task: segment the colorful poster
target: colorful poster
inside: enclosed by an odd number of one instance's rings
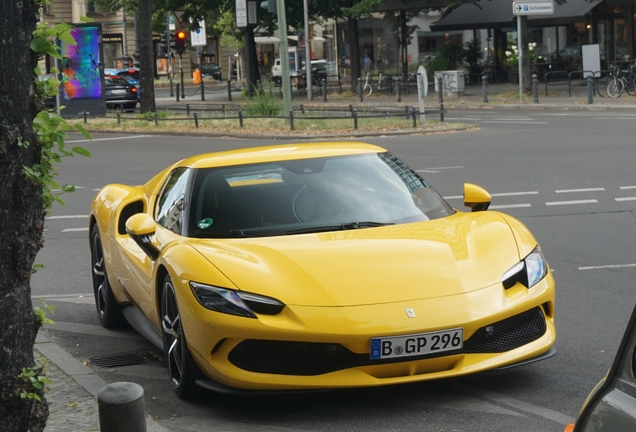
[[[62,70],[62,97],[67,100],[74,99],[102,99],[102,81],[100,71],[100,28],[96,26],[77,26],[70,31],[76,42],[74,46],[61,42]]]

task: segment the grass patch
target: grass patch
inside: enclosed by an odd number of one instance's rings
[[[155,125],[154,115],[120,115],[120,124],[117,123],[117,116],[109,115],[105,117],[89,117],[85,125],[83,119],[73,119],[68,121],[72,124],[81,122],[88,131],[99,131],[148,132],[238,134],[269,134],[285,136],[311,134],[349,134],[357,132],[377,132],[406,131],[421,132],[450,130],[470,126],[464,124],[441,122],[434,120],[428,120],[423,126],[418,120],[417,127],[413,129],[413,121],[404,117],[376,118],[358,117],[358,130],[354,130],[354,120],[349,117],[325,120],[312,118],[309,114],[304,116],[299,113],[294,112],[294,130],[292,131],[288,120],[283,118],[273,118],[259,117],[255,118],[243,117],[243,128],[234,112],[227,114],[228,118],[216,113],[206,113],[198,115],[198,128],[193,115],[175,114],[164,111],[157,114],[157,124]]]

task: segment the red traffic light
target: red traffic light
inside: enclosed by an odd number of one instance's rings
[[[186,39],[186,32],[182,31],[177,32],[177,39],[183,41]]]

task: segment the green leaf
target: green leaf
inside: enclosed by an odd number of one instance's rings
[[[64,31],[66,32],[63,32],[58,35],[58,39],[67,44],[74,46],[76,45],[76,42],[72,35],[68,31]]]
[[[91,157],[91,153],[86,149],[82,147],[78,146],[76,146],[72,148],[72,150],[73,152],[81,156],[88,157],[90,158]]]
[[[92,136],[90,134],[82,125],[78,124],[76,124],[75,127],[75,129],[79,131],[85,138],[90,139],[92,140]],[[89,155],[88,157],[90,157]]]

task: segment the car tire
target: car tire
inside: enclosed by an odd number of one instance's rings
[[[192,398],[200,394],[201,389],[194,383],[202,375],[189,352],[181,320],[174,287],[169,275],[164,278],[161,299],[161,317],[164,354],[168,371],[168,376],[172,387],[177,396],[182,399]]]
[[[121,305],[117,303],[112,293],[108,278],[104,257],[100,233],[97,224],[92,228],[91,239],[91,263],[93,286],[97,314],[101,325],[107,328],[115,328],[120,327],[126,324]]]

